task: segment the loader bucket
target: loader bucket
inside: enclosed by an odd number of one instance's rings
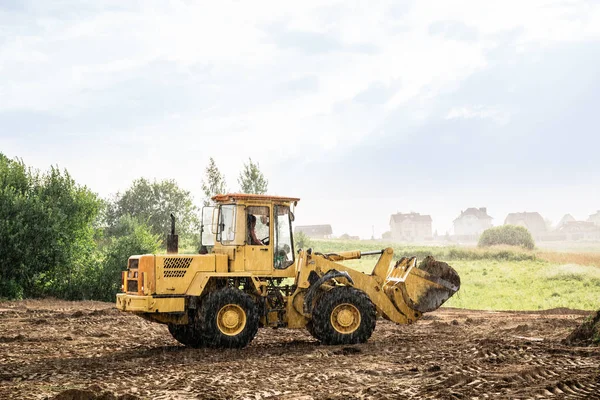
[[[386,293],[391,297],[396,305],[403,301],[409,308],[423,313],[434,311],[459,290],[460,286],[460,278],[456,271],[445,262],[437,261],[432,257],[428,255],[417,267],[415,258],[403,258],[393,267],[384,285]]]

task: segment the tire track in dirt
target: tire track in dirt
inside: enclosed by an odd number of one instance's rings
[[[322,346],[304,331],[280,330],[261,330],[249,348],[225,350],[186,349],[171,338],[165,326],[150,323],[138,317],[118,312],[111,304],[92,302],[74,303],[48,300],[10,303],[0,303],[0,398],[23,398],[42,399],[72,388],[85,389],[93,385],[116,394],[129,394],[148,399],[197,398],[226,399],[359,399],[532,398],[597,398],[600,390],[600,350],[592,348],[569,348],[559,341],[585,317],[583,312],[564,310],[552,313],[506,313],[445,309],[429,314],[415,325],[399,326],[380,320],[371,340],[367,344],[348,346]]]

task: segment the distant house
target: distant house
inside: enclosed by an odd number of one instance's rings
[[[422,215],[418,213],[412,212],[407,214],[400,213],[392,214],[390,218],[390,227],[391,237],[393,241],[418,241],[432,238],[432,219],[430,215]]]
[[[526,228],[534,237],[538,237],[545,234],[547,230],[545,221],[541,215],[537,212],[522,212],[520,213],[512,213],[508,214],[505,220],[504,225],[511,225],[522,226]]]
[[[595,225],[600,227],[600,210],[599,210],[594,214],[590,215],[587,221],[590,222],[594,223]]]
[[[596,225],[592,222],[580,221],[571,221],[565,223],[560,229],[560,233],[564,234],[567,240],[584,240],[595,241],[600,240],[600,227]]]
[[[305,226],[296,226],[294,229],[294,233],[296,234],[300,232],[312,238],[317,238],[322,239],[331,238],[332,233],[332,229],[331,225],[307,225]]]
[[[568,223],[576,221],[574,217],[570,214],[566,214],[566,215],[562,217],[557,226],[556,229],[559,230]]]
[[[453,222],[455,235],[464,237],[469,236],[478,236],[485,230],[492,227],[492,217],[487,214],[487,210],[484,206],[480,208],[468,208],[459,215]]]

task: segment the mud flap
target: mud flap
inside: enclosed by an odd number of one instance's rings
[[[311,310],[310,310],[314,297],[317,293],[320,286],[324,283],[334,278],[345,278],[350,284],[354,284],[353,280],[348,273],[344,271],[330,270],[321,277],[313,281],[309,278],[311,284],[305,296],[304,300],[304,304],[303,308],[304,314],[311,314]]]

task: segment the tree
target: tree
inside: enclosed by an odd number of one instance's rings
[[[118,193],[109,204],[106,214],[108,228],[106,233],[110,236],[120,237],[125,235],[120,230],[119,220],[124,216],[129,215],[150,228],[151,233],[164,239],[170,230],[170,212],[177,217],[177,233],[181,236],[189,236],[197,231],[198,223],[197,209],[194,205],[190,192],[180,188],[174,180],[151,181],[141,178],[134,181],[129,189],[122,194]]]
[[[536,246],[533,238],[528,230],[522,226],[506,225],[490,228],[484,231],[479,238],[478,247],[487,247],[495,245],[504,245],[519,246],[528,249],[532,249]]]
[[[258,194],[265,194],[268,189],[268,182],[259,168],[259,164],[253,162],[249,157],[248,163],[244,163],[243,169],[239,176],[238,181],[241,193]]]
[[[70,286],[74,271],[85,266],[93,257],[95,248],[93,224],[97,218],[101,203],[97,195],[84,186],[77,185],[67,172],[54,167],[44,174],[27,168],[21,160],[11,160],[0,154],[0,252],[2,259],[0,266],[0,297],[9,297],[13,298],[46,295],[64,296]]]
[[[301,249],[305,249],[305,250],[311,247],[312,246],[312,242],[310,238],[304,233],[299,231],[299,232],[294,233],[294,248],[297,250]]]
[[[213,158],[210,157],[208,166],[205,171],[205,178],[202,182],[202,189],[204,193],[205,197],[203,202],[205,207],[211,204],[211,198],[218,194],[222,194],[227,192],[225,179],[219,170]]]
[[[119,218],[116,224],[117,231],[121,234],[117,237],[113,237],[109,245],[102,251],[98,252],[98,256],[82,273],[77,276],[78,290],[71,295],[71,299],[92,299],[112,302],[120,288],[121,282],[121,272],[126,269],[128,258],[133,255],[153,253],[157,252],[160,245],[160,236],[152,234],[150,227],[141,223],[135,218],[126,215]]]

